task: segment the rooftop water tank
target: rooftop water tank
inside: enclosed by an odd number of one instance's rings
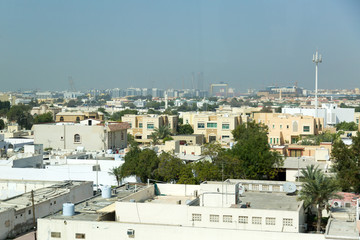
[[[63,216],[73,216],[75,214],[75,210],[74,205],[73,203],[63,203]]]
[[[105,199],[110,198],[111,198],[111,187],[106,185],[102,188],[102,198],[107,198]]]

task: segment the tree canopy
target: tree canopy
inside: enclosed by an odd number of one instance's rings
[[[356,123],[354,122],[348,122],[342,121],[344,122],[341,122],[335,125],[337,132],[338,130],[349,131],[357,131],[358,129],[358,127]]]
[[[317,232],[321,231],[322,212],[327,206],[330,199],[335,197],[340,198],[336,193],[340,190],[334,179],[326,176],[324,174],[318,167],[314,167],[314,165],[309,165],[306,169],[302,169],[301,172],[303,176],[301,179],[303,183],[302,188],[299,193],[298,199],[304,201],[305,207],[312,206],[317,207]]]
[[[30,113],[30,106],[24,105],[13,105],[7,113],[7,117],[9,121],[16,121],[19,125],[20,127],[28,129],[31,129],[33,122],[33,118]]]
[[[178,134],[182,134],[189,135],[194,133],[194,131],[191,125],[189,124],[180,124],[178,128]]]
[[[34,124],[45,123],[49,123],[54,121],[53,118],[53,116],[51,112],[47,112],[49,113],[46,113],[38,115],[35,116],[33,122]]]
[[[352,145],[348,146],[341,140],[337,141],[333,144],[332,156],[334,163],[332,166],[332,171],[335,172],[339,183],[343,191],[353,191],[359,193],[360,191],[360,132],[357,132],[356,136],[352,136]]]

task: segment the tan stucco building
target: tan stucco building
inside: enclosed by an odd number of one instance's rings
[[[44,114],[50,112],[52,114],[54,121],[56,117],[56,116],[60,111],[61,113],[61,108],[55,107],[49,107],[48,105],[44,104],[38,107],[33,107],[30,113],[31,115],[36,116],[34,115],[39,115]]]
[[[144,143],[150,143],[151,139],[150,135],[155,131],[153,130],[162,126],[168,126],[172,134],[175,134],[178,122],[178,115],[126,115],[122,117],[122,121],[130,124],[130,128],[128,132],[133,135],[136,141]]]
[[[104,114],[100,112],[61,112],[56,114],[56,122],[79,122],[83,120],[89,119],[93,119],[103,121],[104,119]]]
[[[194,130],[194,134],[200,134],[204,135],[206,142],[218,141],[223,142],[228,142],[233,139],[232,130],[234,130],[238,125],[242,123],[242,117],[238,114],[227,113],[223,114],[212,113],[208,112],[204,113],[197,113],[191,112],[182,114],[183,118],[183,124],[190,124]]]
[[[264,124],[268,126],[268,138],[269,144],[274,145],[281,145],[295,143],[303,136],[307,136],[320,134],[323,130],[324,122],[323,118],[315,118],[311,116],[296,115],[277,113],[254,113],[254,120],[256,123],[260,123]]]

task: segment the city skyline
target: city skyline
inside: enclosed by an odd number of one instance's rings
[[[4,1],[0,3],[0,77],[3,91],[23,89],[56,90],[69,89],[69,79],[71,75],[77,90],[96,88],[108,89],[133,87],[146,88],[192,88],[192,73],[204,72],[204,80],[203,85],[206,90],[210,83],[225,82],[242,92],[249,88],[259,90],[271,85],[289,86],[297,82],[299,86],[314,90],[315,68],[311,57],[317,49],[323,56],[323,62],[319,67],[319,89],[352,88],[359,87],[360,39],[360,2],[350,1],[250,1],[229,1],[223,2],[189,1],[178,2],[156,1],[152,2],[142,1],[137,2],[119,1],[98,2],[82,1]]]

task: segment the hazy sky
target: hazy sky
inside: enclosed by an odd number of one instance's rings
[[[299,86],[313,90],[315,69],[311,56],[317,48],[324,57],[319,69],[319,88],[351,88],[360,87],[360,0],[317,0],[278,0],[251,1],[229,0],[184,0],[180,1],[160,0],[116,0],[112,1],[84,0],[0,0],[0,91],[24,89],[60,90],[69,89],[69,75],[73,80],[76,88],[80,90],[93,88],[104,89],[108,88],[145,87],[174,88],[191,87],[191,72],[203,72],[206,85],[223,81],[243,92],[250,88],[261,89],[269,85],[292,85],[297,81]]]

